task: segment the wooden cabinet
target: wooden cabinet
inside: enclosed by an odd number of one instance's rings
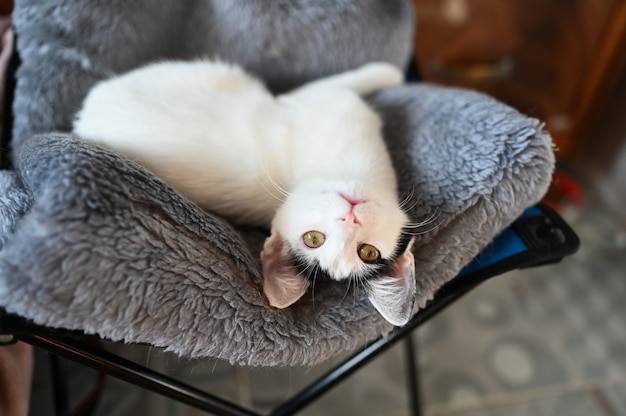
[[[593,139],[590,135],[590,127],[600,112],[623,70],[626,59],[626,0],[413,0],[417,16],[416,53],[422,76],[428,81],[480,90],[494,96],[524,113],[545,121],[558,147],[557,158],[564,160],[576,158]]]

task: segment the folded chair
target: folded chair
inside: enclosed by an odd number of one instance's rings
[[[273,91],[283,91],[310,80],[372,61],[390,61],[404,68],[409,63],[414,29],[410,2],[399,0],[353,0],[284,2],[164,1],[115,2],[52,0],[47,2],[17,1],[13,15],[19,58],[13,102],[11,150],[12,169],[0,171],[0,305],[4,310],[0,322],[3,339],[22,340],[219,415],[256,414],[82,342],[86,335],[119,342],[148,344],[191,358],[213,357],[246,366],[314,365],[346,351],[359,351],[311,387],[274,411],[277,416],[296,412],[398,340],[403,339],[422,322],[484,280],[508,270],[555,261],[575,251],[579,240],[558,215],[539,202],[549,186],[554,163],[551,140],[542,123],[480,93],[415,82],[375,93],[366,99],[384,119],[384,135],[398,175],[400,192],[416,199],[410,214],[415,220],[436,217],[416,238],[414,248],[418,296],[410,323],[396,329],[375,312],[362,289],[323,280],[293,306],[282,310],[270,307],[262,292],[259,253],[268,230],[239,227],[198,208],[140,165],[70,134],[72,119],[89,88],[97,81],[155,60],[215,57],[239,63],[262,78]]]

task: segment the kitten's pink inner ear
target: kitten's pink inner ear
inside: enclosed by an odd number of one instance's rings
[[[308,287],[308,281],[299,273],[297,269],[283,249],[284,242],[281,236],[274,231],[265,241],[261,256],[263,275],[263,290],[271,306],[278,308],[285,308],[294,303],[303,296]]]

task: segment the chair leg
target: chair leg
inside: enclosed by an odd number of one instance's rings
[[[55,416],[69,416],[69,395],[67,383],[68,383],[67,376],[64,365],[56,354],[50,354],[49,359],[53,392],[53,403],[55,412]]]
[[[410,412],[411,416],[421,416],[421,409],[419,393],[419,380],[417,360],[417,349],[413,339],[412,334],[408,334],[405,338],[404,342],[405,346],[406,361],[407,365],[406,369],[408,393],[409,398]]]

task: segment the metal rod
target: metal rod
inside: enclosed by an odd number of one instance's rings
[[[357,352],[298,393],[289,400],[275,409],[271,414],[273,416],[284,416],[291,415],[302,409],[321,396],[362,367],[387,350],[436,313],[434,309],[429,313],[426,309],[416,315],[406,326],[397,328],[389,334],[374,341],[361,350]]]
[[[273,416],[283,416],[292,415],[306,406],[331,389],[337,384],[349,376],[361,367],[365,363],[387,350],[392,345],[382,338],[365,347],[365,348],[352,356],[320,378],[295,396],[274,410],[271,414]]]
[[[54,412],[55,416],[70,416],[69,405],[69,396],[67,374],[65,366],[57,355],[51,354],[49,356],[50,372],[50,376],[52,380]]]
[[[407,378],[407,384],[410,410],[412,416],[420,416],[421,414],[420,394],[419,379],[419,370],[417,360],[417,350],[413,338],[413,334],[408,334],[405,338],[405,351],[407,364],[406,368]]]
[[[18,339],[58,355],[75,361],[139,386],[202,410],[221,416],[260,416],[260,415],[223,400],[217,397],[137,364],[103,350],[78,341],[68,343],[55,338],[36,335],[19,334]]]

